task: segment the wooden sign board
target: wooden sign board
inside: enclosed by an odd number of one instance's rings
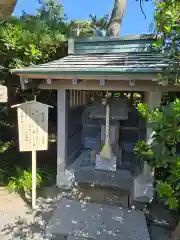
[[[47,150],[48,148],[48,110],[49,106],[38,102],[32,102],[34,101],[19,105],[19,107],[17,107],[18,117],[19,142],[19,148],[21,152],[30,151],[36,151]]]
[[[36,168],[36,151],[47,150],[48,148],[48,111],[50,106],[36,101],[36,98],[35,100],[12,106],[13,108],[17,107],[18,119],[19,141],[19,148],[21,152],[32,151],[32,208],[35,209],[36,207],[36,188],[37,184],[36,173],[37,172]]]
[[[6,103],[8,100],[7,87],[3,85],[0,85],[0,103]]]

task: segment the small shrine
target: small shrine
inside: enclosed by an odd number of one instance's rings
[[[57,186],[62,187],[66,187],[71,186],[73,182],[84,182],[117,187],[127,189],[131,192],[138,176],[142,173],[143,167],[134,154],[133,149],[138,140],[148,140],[151,135],[152,131],[146,124],[145,120],[140,117],[136,108],[138,102],[143,102],[147,103],[150,109],[157,106],[161,101],[164,92],[173,91],[177,91],[176,86],[166,85],[159,85],[158,76],[163,70],[172,60],[167,58],[163,53],[154,49],[152,43],[156,40],[157,36],[153,35],[137,35],[139,36],[112,37],[98,37],[69,39],[68,44],[68,56],[48,63],[17,69],[13,69],[12,73],[20,76],[20,81],[22,89],[35,88],[57,90]],[[147,188],[149,183],[144,187]]]

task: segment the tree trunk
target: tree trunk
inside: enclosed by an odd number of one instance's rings
[[[13,12],[15,7],[17,3],[17,0],[0,0],[0,21],[4,21],[5,20],[9,17],[10,17]]]
[[[175,230],[172,235],[171,240],[180,240],[180,221],[179,221],[177,226],[176,226]]]
[[[127,0],[115,0],[114,6],[112,12],[111,17],[108,24],[107,29],[106,36],[119,36],[120,34],[120,26],[122,22],[123,17],[127,6]]]

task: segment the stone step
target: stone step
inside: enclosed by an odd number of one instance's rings
[[[104,187],[96,185],[84,184],[79,184],[75,186],[74,186],[71,192],[67,198],[79,201],[82,201],[92,203],[103,204],[107,205],[121,207],[119,206],[125,207],[129,207],[130,205],[130,196],[128,191],[110,187]]]
[[[65,236],[68,237],[70,235],[77,236],[79,240],[87,239],[100,240],[117,240],[121,239],[126,240],[150,240],[145,217],[144,213],[140,211],[130,210],[127,208],[107,206],[108,205],[89,203],[84,203],[76,201],[70,200],[64,198],[59,202],[58,207],[55,211],[54,214],[47,227],[47,231],[53,235]]]
[[[131,192],[133,185],[133,177],[130,171],[128,170],[118,170],[115,172],[108,171],[96,170],[93,167],[92,170],[89,166],[89,168],[87,168],[76,170],[76,172],[74,174],[74,181],[78,183],[85,183],[97,185],[101,186],[118,188],[123,190],[127,190]]]
[[[128,191],[122,190],[115,188],[109,187],[105,187],[94,185],[87,184],[83,183],[85,184],[78,184],[74,185],[71,189],[67,191],[63,189],[58,188],[54,185],[49,187],[45,187],[41,189],[37,192],[39,197],[48,198],[51,196],[51,198],[60,198],[63,196],[67,198],[68,199],[86,202],[93,203],[104,204],[112,206],[116,206],[129,207],[131,203],[131,199]]]

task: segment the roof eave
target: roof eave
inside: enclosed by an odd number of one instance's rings
[[[130,35],[118,37],[114,36],[110,37],[104,36],[105,37],[100,36],[86,37],[82,38],[84,37],[75,37],[74,40],[78,42],[91,41],[96,41],[94,42],[98,41],[102,42],[107,41],[118,41],[122,40],[124,41],[128,40],[126,41],[133,40],[157,40],[155,39],[160,38],[160,35],[152,34],[139,34],[137,35]]]
[[[73,76],[80,75],[88,75],[86,76],[95,75],[116,75],[136,74],[134,75],[141,74],[147,74],[162,73],[162,68],[158,68],[154,69],[150,68],[138,68],[134,69],[121,69],[109,71],[103,70],[100,71],[96,70],[90,70],[84,71],[86,70],[76,71],[46,71],[30,70],[32,71],[23,70],[19,69],[11,71],[11,73],[19,75],[52,75],[56,76],[57,75],[61,76],[67,75],[65,76],[72,75],[70,76],[75,75]],[[174,72],[173,69],[172,72]]]

